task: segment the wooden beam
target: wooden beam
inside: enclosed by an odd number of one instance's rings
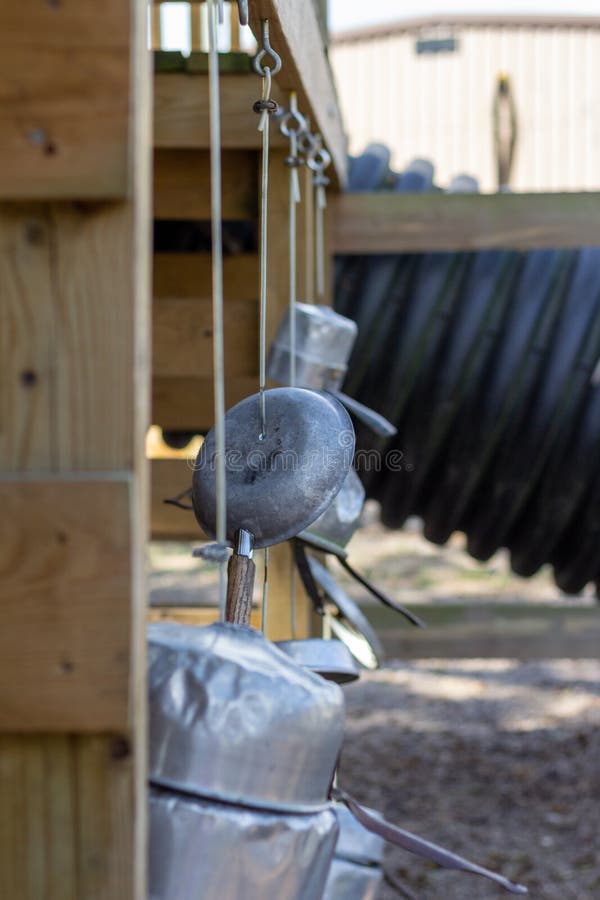
[[[154,219],[210,220],[210,175],[208,151],[184,149],[157,149],[154,155]],[[222,155],[223,181],[223,218],[228,219],[255,219],[257,208],[256,154],[252,152],[224,151]]]
[[[12,900],[123,900],[143,897],[134,885],[131,848],[131,824],[132,784],[136,778],[132,744],[121,736],[65,735],[0,735],[0,861],[0,897]]]
[[[210,429],[214,423],[213,390],[212,377],[197,378],[189,377],[155,377],[153,384],[152,422],[166,429],[190,431],[204,433]],[[226,377],[225,384],[226,401],[227,409],[258,389],[258,372],[253,376],[236,376]]]
[[[25,0],[17,4],[2,4],[0,11],[0,68],[2,75],[2,102],[0,106],[0,199],[56,198],[104,198],[125,196],[130,186],[130,163],[128,155],[131,65],[129,42],[132,15],[131,5],[120,0],[107,0],[102,5],[102,16],[98,16],[98,7],[94,0],[80,0],[76,3],[41,3],[36,0]]]
[[[155,298],[187,298],[210,299],[212,295],[211,255],[207,253],[155,253],[153,259],[153,289]],[[257,301],[259,278],[259,264],[257,254],[242,253],[223,258],[223,284],[225,299]]]
[[[458,194],[402,194],[381,192],[348,194],[334,198],[333,251],[339,254],[378,254],[412,252],[465,251],[495,248],[522,249],[569,247],[600,245],[600,193],[462,195]]]
[[[154,146],[158,148],[186,148],[205,149],[209,147],[209,112],[208,79],[205,74],[173,73],[159,73],[154,75]],[[222,74],[220,81],[221,123],[221,142],[225,149],[260,149],[262,137],[257,129],[258,117],[253,110],[253,104],[260,97],[261,81],[255,73],[240,74]],[[276,127],[271,132],[272,145],[281,147],[288,144]],[[271,96],[279,103],[285,103],[285,96],[275,84]]]
[[[16,900],[141,900],[146,897],[146,832],[145,547],[147,511],[144,447],[149,398],[150,68],[147,47],[147,10],[143,2],[111,0],[101,8],[91,3],[25,3],[1,12],[3,93],[18,87],[19,110],[7,103],[12,119],[2,124],[5,147],[45,109],[50,117],[41,124],[55,139],[53,109],[57,109],[56,153],[28,156],[21,144],[18,168],[31,198],[78,197],[78,203],[0,205],[0,361],[0,471],[27,502],[12,500],[8,552],[0,566],[0,598],[9,598],[10,621],[1,640],[15,636],[12,672],[3,672],[3,695],[24,685],[27,704],[13,734],[0,734],[0,896]],[[53,491],[56,479],[88,481],[91,473],[120,482],[110,515],[93,488],[67,509]],[[42,723],[41,698],[46,698],[58,716],[69,716],[69,734],[23,733]],[[79,702],[93,693],[102,697],[103,717],[121,725],[112,733],[84,734],[96,712]],[[27,65],[17,66],[8,46],[36,48]],[[35,712],[32,688],[35,669],[48,671],[49,684],[38,681],[39,700]],[[33,635],[26,635],[27,622],[38,629],[40,660],[31,658]],[[73,634],[72,612],[81,626],[95,627],[99,634]],[[46,483],[32,496],[27,492],[32,472]],[[123,195],[121,202],[80,202],[107,195]],[[76,667],[68,673],[71,657],[56,656],[61,651],[76,651]],[[48,584],[43,607],[35,572]],[[47,169],[54,158],[65,167],[61,177]],[[108,594],[103,578],[117,590],[121,609]],[[65,671],[53,672],[50,659],[66,662]],[[107,601],[101,626],[97,625],[100,599]],[[15,661],[19,638],[29,654]],[[90,660],[83,660],[84,650],[98,637]],[[2,178],[10,179],[12,170],[2,162]],[[22,196],[18,188],[5,196]],[[21,591],[22,609],[15,607]]]
[[[217,607],[169,606],[157,606],[149,609],[149,622],[173,622],[201,627],[209,625],[219,620],[219,611]],[[261,610],[253,607],[250,619],[250,625],[258,630],[261,626]]]
[[[180,299],[155,300],[153,307],[153,372],[156,377],[171,376],[202,378],[212,378],[213,366],[212,300]],[[226,326],[224,336],[224,347],[227,375],[231,377],[255,375],[258,368],[258,306],[255,300],[227,300],[225,304]]]
[[[126,732],[134,717],[129,694],[131,626],[129,605],[131,541],[129,526],[132,485],[129,476],[90,479],[87,474],[83,479],[38,477],[16,480],[0,480],[0,566],[2,590],[2,627],[0,631],[0,731],[105,731]]]
[[[261,20],[268,19],[270,24],[270,44],[282,58],[283,64],[280,72],[275,79],[279,88],[286,93],[294,89],[298,94],[299,109],[310,117],[313,131],[321,133],[325,144],[332,157],[331,175],[334,185],[344,188],[347,177],[347,143],[331,70],[327,56],[316,10],[313,2],[299,2],[295,0],[254,0],[250,5],[250,24],[260,47],[261,41]]]

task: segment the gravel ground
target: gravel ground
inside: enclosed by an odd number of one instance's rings
[[[557,660],[541,663],[471,659],[467,660],[430,660],[408,664],[394,663],[345,688],[347,707],[347,737],[340,768],[340,785],[362,801],[404,827],[528,885],[532,900],[598,900],[600,891],[600,660]],[[437,869],[393,847],[387,851],[386,870],[405,885],[403,891],[384,883],[376,900],[389,900],[403,896],[425,900],[486,900],[511,895],[482,879]]]

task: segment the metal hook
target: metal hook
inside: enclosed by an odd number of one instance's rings
[[[273,49],[270,44],[269,35],[269,19],[262,20],[262,46],[254,58],[253,65],[255,72],[263,78],[267,69],[270,71],[271,76],[276,75],[281,70],[282,62],[281,58]],[[273,66],[262,66],[262,60],[269,55],[273,61]]]
[[[322,146],[321,137],[317,136],[312,150],[308,152],[306,161],[309,168],[315,172],[321,173],[331,164],[331,156],[327,150]]]
[[[306,156],[314,151],[317,145],[315,136],[310,132],[310,121],[308,117],[305,117],[306,126],[298,135],[298,150]]]
[[[290,92],[290,106],[289,110],[285,111],[280,120],[279,127],[280,131],[284,136],[289,137],[293,134],[298,135],[304,134],[307,129],[307,123],[305,118],[299,111],[297,105],[297,98],[295,92]]]

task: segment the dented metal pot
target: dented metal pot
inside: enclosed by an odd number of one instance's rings
[[[338,832],[335,813],[330,809],[307,815],[275,813],[239,807],[152,788],[150,796],[149,900],[281,900],[321,900]]]
[[[197,794],[203,797],[274,810],[308,812],[324,809],[343,738],[344,722],[343,700],[340,687],[301,668],[253,628],[217,623],[203,629],[163,622],[149,626],[150,756],[150,778],[155,784]]]

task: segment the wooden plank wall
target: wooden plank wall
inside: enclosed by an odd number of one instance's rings
[[[0,593],[3,617],[0,632],[0,897],[10,900],[137,900],[145,899],[146,765],[144,625],[146,601],[144,564],[147,512],[144,437],[149,418],[149,326],[150,68],[146,42],[146,5],[138,0],[108,0],[101,8],[93,1],[41,4],[26,0],[0,12],[0,76],[11,97],[2,105],[0,137],[0,428]]]
[[[211,280],[209,252],[154,252],[153,365],[153,422],[165,429],[205,433],[213,424]],[[257,251],[224,256],[226,401],[228,407],[258,390],[258,298],[259,276]],[[192,115],[188,112],[186,132],[195,135],[193,147],[164,146],[164,138],[155,149],[154,214],[156,219],[205,220],[209,219],[208,154],[201,146],[207,126],[198,127],[195,116],[207,116],[202,103],[196,102]],[[275,143],[271,156],[268,232],[269,252],[267,340],[271,341],[287,308],[289,287],[288,242],[288,170],[284,163],[287,152]],[[202,536],[193,515],[163,503],[164,499],[178,494],[192,483],[190,462],[182,459],[153,459],[152,464],[152,533],[155,538],[199,540]],[[260,153],[245,147],[223,151],[223,207],[225,220],[245,220],[257,229]],[[273,638],[290,637],[290,597],[292,566],[290,547],[286,545],[271,550],[269,575],[270,595],[268,633]],[[303,202],[298,211],[299,298],[305,298],[311,293],[312,273],[311,239],[307,221],[312,209],[312,192],[309,172],[303,173]],[[298,582],[298,634],[307,635],[310,627],[309,602]],[[260,89],[260,80],[252,75],[243,77],[248,105]],[[199,92],[207,88],[205,76],[188,76]],[[228,82],[232,79],[241,84],[240,76],[222,76],[224,96],[229,96]],[[222,126],[227,132],[231,109],[227,104]],[[168,78],[179,79],[179,75],[159,75],[164,90]],[[155,614],[169,616],[166,607]],[[251,126],[256,130],[256,114]]]

